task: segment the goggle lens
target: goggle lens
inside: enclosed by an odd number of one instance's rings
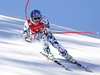
[[[40,20],[40,17],[34,18],[33,16],[33,20],[38,20],[36,19]]]

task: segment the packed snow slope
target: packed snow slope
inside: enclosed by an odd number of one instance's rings
[[[96,35],[76,34],[55,34],[55,36],[59,43],[63,45],[64,47],[69,53],[71,55],[80,63],[86,66],[88,66],[89,71],[85,71],[76,65],[72,64],[68,62],[62,57],[60,56],[58,51],[50,45],[51,52],[52,52],[59,62],[60,62],[66,66],[70,67],[69,68],[69,70],[66,70],[60,66],[56,64],[51,61],[48,61],[46,57],[43,56],[39,53],[44,50],[42,50],[42,46],[40,42],[33,40],[33,42],[31,43],[25,42],[23,35],[23,25],[25,21],[26,20],[21,18],[0,14],[0,75],[100,75],[100,40],[99,36],[97,39]],[[75,31],[75,30],[67,28],[66,28],[56,25],[51,24],[51,31]]]

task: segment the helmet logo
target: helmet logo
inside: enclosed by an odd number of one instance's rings
[[[40,14],[37,12],[36,11],[35,17],[40,17]]]

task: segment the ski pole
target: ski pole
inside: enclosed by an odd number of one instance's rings
[[[29,0],[28,0],[25,8],[25,15],[27,21],[27,6],[29,2]]]
[[[47,34],[62,34],[73,33],[80,33],[91,34],[99,34],[99,32],[51,32],[49,33],[44,33]]]

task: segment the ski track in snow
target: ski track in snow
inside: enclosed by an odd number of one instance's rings
[[[59,61],[64,64],[64,65],[69,67],[69,70],[66,70],[60,66],[56,64],[51,61],[48,61],[47,58],[46,58],[39,53],[39,52],[43,51],[42,48],[41,43],[37,41],[33,40],[33,43],[29,43],[25,42],[24,38],[22,34],[23,34],[23,25],[25,21],[24,19],[17,18],[4,15],[1,14],[0,17],[0,75],[100,75],[100,38],[95,35],[78,34],[55,34],[55,36],[60,44],[64,46],[64,47],[69,53],[71,55],[80,63],[86,66],[88,66],[89,72],[85,71],[79,67],[66,61],[63,57],[60,56],[58,51],[50,45],[51,52],[52,52],[57,59]],[[51,31],[77,31],[69,28],[66,28],[52,24],[51,25]]]

